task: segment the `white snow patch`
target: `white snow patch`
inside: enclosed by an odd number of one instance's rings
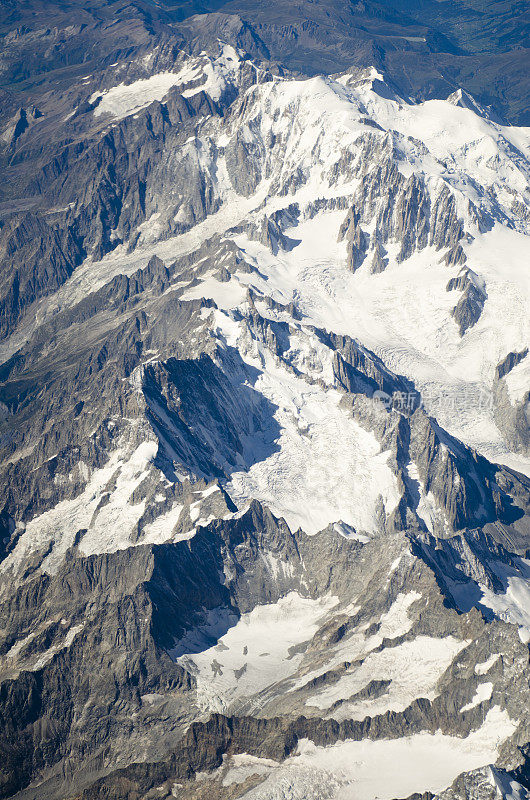
[[[176,504],[173,508],[144,527],[142,540],[142,544],[153,543],[162,543],[167,541],[172,538],[173,531],[177,524],[184,506],[181,504]]]
[[[392,604],[388,612],[381,616],[379,629],[374,638],[382,642],[384,638],[392,639],[396,638],[408,632],[412,626],[412,621],[409,616],[408,611],[412,604],[423,597],[421,594],[413,590],[406,593],[400,592]],[[371,645],[372,641],[370,639],[368,645]]]
[[[189,97],[203,90],[215,101],[219,101],[227,86],[234,82],[236,76],[240,66],[241,60],[235,49],[231,45],[223,44],[221,55],[214,59],[207,58],[204,64],[203,69],[204,82],[196,87],[184,90],[182,94],[185,97]]]
[[[158,693],[148,693],[140,696],[143,703],[152,704],[164,699],[164,696]]]
[[[1,564],[0,571],[18,570],[33,552],[45,549],[51,541],[54,545],[40,567],[51,575],[56,572],[68,548],[72,547],[77,531],[86,530],[79,546],[82,553],[88,555],[103,552],[111,552],[131,546],[135,543],[136,526],[145,509],[145,501],[134,504],[130,501],[131,495],[148,474],[149,467],[157,452],[158,446],[154,441],[144,441],[130,455],[119,449],[114,452],[105,466],[94,471],[84,491],[74,499],[60,502],[52,509],[32,519],[12,552]]]
[[[42,654],[39,657],[33,664],[31,668],[32,671],[36,671],[40,669],[50,662],[54,655],[64,649],[71,646],[75,637],[84,627],[84,623],[80,623],[69,630],[62,643],[51,647]]]
[[[145,79],[141,79],[129,84],[120,84],[102,92],[95,91],[89,99],[90,103],[96,102],[98,96],[102,98],[94,111],[94,116],[98,117],[104,114],[108,114],[119,120],[146,107],[155,100],[161,101],[172,87],[182,82],[182,77],[180,73],[162,72]]]
[[[436,695],[436,684],[457,655],[468,643],[451,637],[437,638],[425,636],[419,636],[411,641],[407,641],[398,646],[370,653],[360,666],[345,674],[336,683],[319,691],[307,701],[308,705],[316,706],[324,711],[332,706],[336,702],[352,696],[364,688],[373,680],[390,680],[391,682],[384,694],[379,697],[350,703],[343,703],[331,713],[332,718],[341,720],[347,718],[358,719],[383,713],[389,710],[402,711],[416,698],[423,697],[433,700]],[[399,629],[396,624],[394,631]]]
[[[478,685],[474,696],[470,702],[461,707],[460,711],[463,712],[467,711],[475,707],[481,703],[491,698],[493,690],[493,683],[489,682],[485,682]]]
[[[370,541],[370,537],[364,534],[359,533],[351,526],[343,522],[338,522],[333,525],[334,530],[338,533],[345,538],[350,539],[356,540],[364,544],[368,543]]]
[[[490,566],[494,568],[498,575],[504,578],[508,585],[505,593],[496,593],[483,585],[479,585],[483,595],[480,600],[481,604],[492,609],[496,616],[519,627],[519,636],[524,643],[530,642],[530,561],[526,559],[518,559],[520,566],[519,574],[513,574],[513,570],[499,562],[490,562]]]
[[[497,707],[490,710],[482,726],[464,739],[445,735],[440,732],[434,734],[424,733],[393,740],[341,741],[330,747],[320,747],[308,740],[301,740],[297,754],[275,767],[271,767],[269,777],[261,784],[243,795],[245,800],[326,800],[389,800],[396,797],[406,797],[416,792],[440,792],[449,786],[460,773],[482,767],[496,761],[501,744],[513,733],[516,727],[505,711]]]
[[[374,434],[363,429],[340,404],[342,396],[339,391],[308,383],[282,366],[266,348],[241,336],[240,326],[217,310],[214,314],[214,329],[223,333],[229,344],[238,346],[244,360],[261,371],[252,387],[277,407],[274,416],[280,428],[276,451],[267,458],[256,461],[248,470],[234,472],[226,489],[237,504],[253,497],[268,505],[275,514],[284,518],[292,529],[300,527],[309,534],[315,533],[338,521],[342,521],[364,536],[378,530],[378,514],[381,509],[390,515],[400,500],[396,479],[388,464],[389,451],[382,452]]]
[[[266,774],[278,766],[278,762],[268,759],[261,758],[246,754],[236,754],[230,758],[230,767],[223,779],[223,786],[229,786],[242,783],[248,778],[254,775]]]
[[[196,676],[198,701],[205,710],[220,711],[239,708],[253,696],[264,691],[295,672],[303,656],[301,653],[289,655],[290,648],[311,639],[325,616],[338,602],[337,598],[328,596],[317,600],[304,598],[295,592],[291,592],[276,603],[258,606],[241,617],[218,641],[216,645],[200,652],[181,655],[175,660]]]
[[[185,86],[197,81],[197,85],[182,92],[184,97],[189,97],[203,90],[208,93],[213,100],[218,101],[227,85],[234,80],[241,60],[234,49],[228,45],[224,45],[220,56],[213,60],[208,57],[190,59],[178,72],[167,71],[154,74],[147,78],[138,80],[128,84],[122,83],[109,89],[94,92],[89,99],[90,104],[94,102],[101,96],[101,100],[94,111],[96,117],[106,113],[118,119],[134,114],[154,101],[161,101],[173,86]]]
[[[403,263],[396,264],[389,244],[390,265],[380,275],[372,275],[362,266],[354,275],[347,270],[344,242],[337,242],[338,230],[346,212],[321,212],[313,219],[302,222],[286,234],[302,241],[294,250],[273,255],[265,246],[241,234],[234,239],[245,254],[245,260],[256,267],[262,277],[254,273],[238,275],[241,281],[285,304],[294,301],[305,316],[304,320],[326,330],[355,338],[380,356],[390,369],[410,377],[422,393],[426,409],[450,432],[491,459],[507,463],[520,471],[530,474],[530,460],[510,453],[493,419],[491,387],[496,366],[509,350],[521,351],[530,339],[530,295],[529,282],[521,256],[527,245],[526,236],[496,224],[491,232],[477,235],[467,247],[469,267],[476,266],[487,285],[488,298],[479,322],[461,338],[450,312],[456,303],[455,293],[445,291],[451,272],[440,261],[441,253],[429,247],[415,253]]]
[[[31,632],[26,636],[21,639],[14,644],[6,654],[5,658],[12,660],[16,659],[23,648],[36,637],[40,630],[36,630]]]
[[[181,300],[208,299],[212,299],[220,309],[233,309],[240,305],[244,300],[246,295],[246,289],[237,280],[221,281],[212,276],[208,276],[203,279],[195,286],[188,288],[180,297]]]
[[[485,662],[478,663],[475,667],[475,673],[478,675],[482,675],[486,674],[497,661],[500,657],[500,654],[496,653],[491,655]]]

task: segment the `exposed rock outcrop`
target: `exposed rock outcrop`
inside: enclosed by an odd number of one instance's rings
[[[480,318],[487,298],[484,282],[480,280],[477,274],[469,269],[463,269],[456,278],[452,278],[447,285],[447,291],[460,290],[463,294],[451,313],[458,325],[460,334],[463,337],[467,330],[475,325]],[[453,263],[461,263],[457,261]]]
[[[369,240],[367,234],[362,231],[359,220],[360,220],[359,214],[354,206],[352,207],[341,226],[338,237],[339,241],[346,240],[347,252],[347,267],[351,272],[355,272],[362,264],[365,258]]]

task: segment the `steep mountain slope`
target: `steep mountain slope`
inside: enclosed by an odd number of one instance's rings
[[[528,272],[530,137],[527,129],[502,124],[463,89],[445,99],[413,104],[373,66],[304,80],[222,42],[182,51],[165,29],[156,40],[67,86],[56,86],[10,120],[3,134],[3,159],[9,164],[0,245],[3,260],[0,442],[3,485],[1,587],[2,796],[24,798],[388,798],[525,797],[529,783],[528,650],[530,627],[529,295]],[[262,43],[241,24],[237,31],[259,49]]]

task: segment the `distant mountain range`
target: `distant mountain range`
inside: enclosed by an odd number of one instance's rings
[[[288,0],[209,2],[105,2],[98,0],[89,4],[74,0],[68,4],[45,2],[1,2],[0,32],[7,34],[0,85],[7,90],[38,89],[41,72],[55,81],[68,80],[69,70],[83,64],[102,63],[108,54],[132,54],[155,35],[169,31],[177,40],[188,43],[205,36],[237,26],[234,16],[243,22],[245,43],[252,55],[265,56],[305,75],[339,72],[354,64],[360,66],[371,64],[385,72],[403,95],[419,100],[442,98],[461,86],[474,95],[485,105],[491,105],[508,123],[529,125],[530,19],[527,2],[472,0],[434,0],[375,2],[343,2],[339,0],[301,0],[295,3]],[[56,26],[76,29],[75,42],[60,38],[50,46],[32,35],[30,48],[17,48],[13,35],[14,29],[42,30]]]

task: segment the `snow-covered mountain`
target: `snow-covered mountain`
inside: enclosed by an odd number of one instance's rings
[[[2,523],[0,681],[4,736],[1,796],[23,798],[212,798],[282,799],[525,798],[529,778],[530,498],[529,129],[505,124],[464,90],[422,103],[402,96],[392,81],[371,65],[329,76],[299,77],[224,40],[181,50],[164,38],[149,50],[95,70],[4,120],[1,154],[16,192],[1,205],[1,468],[5,493]]]

